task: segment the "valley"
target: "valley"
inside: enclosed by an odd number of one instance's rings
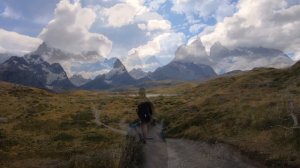
[[[240,74],[221,77],[200,83],[184,83],[169,87],[148,88],[149,98],[155,105],[157,113],[154,115],[159,119],[165,119],[167,138],[181,138],[207,142],[213,144],[225,143],[240,151],[244,155],[269,167],[296,167],[300,165],[299,150],[299,128],[293,128],[293,121],[289,111],[288,101],[292,101],[295,105],[295,115],[299,116],[298,106],[299,102],[299,74],[300,70],[299,62],[290,68],[283,69],[261,68]],[[9,83],[1,82],[1,105],[0,118],[8,120],[0,123],[1,129],[1,164],[5,166],[21,167],[29,167],[35,164],[66,167],[68,165],[78,166],[86,164],[89,168],[100,164],[105,167],[117,167],[125,140],[123,136],[97,124],[94,117],[93,108],[101,111],[100,116],[102,122],[111,127],[121,129],[120,122],[128,124],[136,119],[135,109],[136,103],[136,89],[132,89],[125,92],[97,91],[87,91],[81,90],[58,93]]]

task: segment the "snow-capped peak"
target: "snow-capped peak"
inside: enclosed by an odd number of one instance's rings
[[[125,67],[119,59],[116,59],[113,66],[113,69],[108,72],[105,76],[106,79],[111,79],[113,76],[120,75],[127,72],[126,68]]]
[[[35,64],[41,64],[45,63],[45,62],[40,55],[28,55],[30,54],[26,55],[25,54],[24,58],[28,63]]]

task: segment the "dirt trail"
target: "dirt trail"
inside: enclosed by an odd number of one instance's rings
[[[168,168],[168,151],[166,142],[164,142],[160,135],[162,129],[162,125],[160,124],[155,124],[157,125],[153,127],[149,130],[148,135],[147,137],[152,139],[148,139],[146,144],[145,144],[143,149],[144,151],[144,168]]]
[[[224,144],[210,144],[203,142],[189,140],[179,139],[166,139],[166,142],[163,141],[159,135],[162,129],[161,123],[154,126],[149,133],[149,137],[154,138],[147,141],[147,143],[144,147],[145,163],[144,168],[233,168],[231,167],[240,168],[249,168],[262,167],[261,165],[255,164],[244,157],[238,152],[229,146]]]
[[[264,167],[259,165],[254,162],[252,162],[244,157],[238,152],[229,146],[224,144],[209,144],[204,142],[181,139],[167,139],[164,141],[161,136],[162,124],[157,124],[149,130],[148,135],[147,143],[143,146],[144,156],[144,168],[233,168],[231,167],[240,168],[247,168]],[[127,135],[128,133],[127,131],[113,128],[101,122],[99,118],[99,110],[94,109],[95,123],[100,126],[103,126],[118,134]],[[136,132],[131,130],[131,132]]]
[[[127,131],[119,129],[114,128],[109,126],[105,124],[100,121],[100,111],[95,108],[93,108],[94,118],[95,116],[95,121],[96,125],[100,126],[104,126],[105,127],[113,132],[115,132],[122,135],[127,135]]]
[[[224,144],[210,144],[202,142],[196,141],[187,140],[179,139],[167,139],[168,153],[168,168],[197,168],[201,167],[206,168],[246,168],[263,167],[256,165],[247,159],[240,155],[240,153],[234,150],[230,147]]]

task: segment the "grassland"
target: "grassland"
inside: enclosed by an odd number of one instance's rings
[[[112,167],[117,167],[124,142],[124,137],[101,127],[97,126],[94,121],[93,108],[96,108],[101,111],[101,120],[107,124],[117,128],[121,119],[130,122],[135,119],[135,97],[112,96],[107,93],[101,92],[76,91],[62,94],[53,93],[43,90],[1,82],[0,85],[0,118],[5,119],[0,125],[0,167],[103,167],[107,168]]]
[[[242,74],[237,76],[217,78],[188,89],[183,94],[170,102],[169,107],[164,107],[165,109],[160,111],[160,117],[165,118],[168,125],[168,136],[178,138],[184,138],[198,140],[202,140],[214,143],[219,142],[233,145],[246,155],[253,159],[259,160],[269,167],[300,167],[300,129],[293,128],[293,121],[290,112],[289,101],[293,102],[295,115],[300,119],[300,65],[299,63],[290,68],[286,69],[259,68]]]
[[[169,137],[208,141],[212,143],[223,143],[230,144],[251,158],[260,161],[270,167],[300,167],[300,129],[294,129],[288,101],[292,101],[294,105],[294,112],[299,118],[300,90],[300,65],[299,63],[290,68],[284,69],[259,68],[236,76],[222,77],[202,83],[186,83],[173,86],[167,86],[148,89],[148,92],[153,93],[173,94],[178,96],[160,96],[151,98],[156,108],[156,118],[164,119],[167,127],[167,136]],[[135,109],[137,100],[132,94],[137,93],[135,89],[117,94],[109,92],[75,91],[60,94],[32,88],[0,82],[0,167],[81,167],[117,167],[124,144],[124,137],[94,124],[93,107],[101,111],[101,121],[113,127],[118,128],[120,122],[130,123],[136,119]]]

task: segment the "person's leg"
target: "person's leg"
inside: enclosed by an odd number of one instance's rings
[[[144,140],[148,139],[147,138],[148,128],[147,123],[143,122],[142,122],[141,126],[142,130],[142,132]]]

